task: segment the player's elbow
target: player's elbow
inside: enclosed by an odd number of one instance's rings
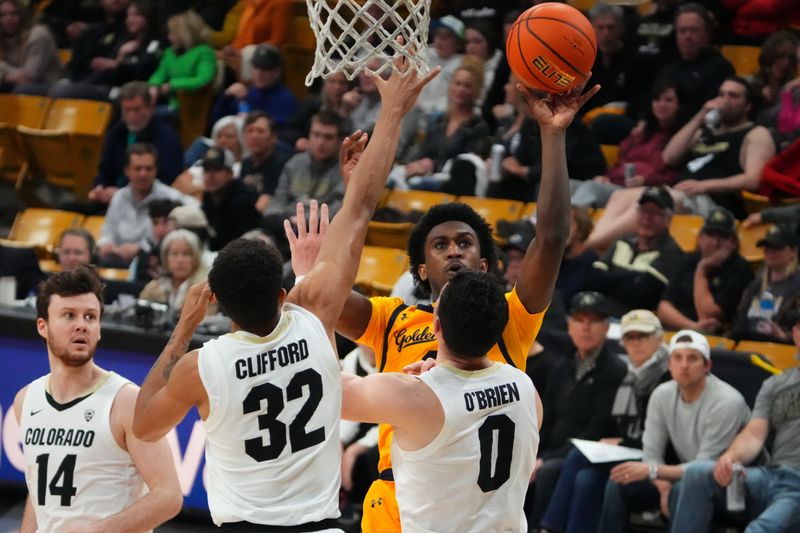
[[[139,440],[150,443],[158,441],[164,434],[146,420],[142,415],[134,414],[134,417],[132,425],[132,430],[135,437]]]
[[[171,519],[181,511],[183,504],[183,496],[180,489],[179,485],[167,491],[164,498],[162,499],[164,507],[165,520]]]

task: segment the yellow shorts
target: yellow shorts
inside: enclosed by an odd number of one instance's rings
[[[395,492],[395,482],[378,479],[372,483],[366,495],[363,506],[363,513],[361,525],[362,533],[401,533],[401,526]]]

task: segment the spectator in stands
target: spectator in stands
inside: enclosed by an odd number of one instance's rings
[[[621,322],[622,345],[628,357],[628,372],[617,389],[611,409],[612,425],[608,434],[599,441],[604,443],[636,448],[642,448],[642,436],[649,398],[654,389],[669,378],[667,367],[668,352],[663,340],[663,329],[658,319],[652,312],[645,310],[634,310],[623,316]],[[546,512],[541,521],[541,526],[547,531],[596,531],[602,506],[603,494],[610,470],[610,464],[592,464],[577,448],[572,448],[566,458]]]
[[[15,289],[14,298],[18,300],[24,299],[35,292],[39,283],[46,278],[40,269],[37,256],[35,250],[31,248],[19,248],[0,244],[0,278],[13,277],[15,282]]]
[[[703,6],[694,2],[683,4],[676,10],[675,21],[675,31],[677,48],[680,56],[677,61],[666,65],[658,74],[656,78],[666,78],[675,81],[687,96],[687,108],[690,113],[696,113],[705,102],[713,98],[721,84],[726,78],[734,75],[734,67],[711,44],[714,27],[713,15]]]
[[[689,212],[705,216],[717,205],[727,208],[740,220],[746,217],[741,190],[756,190],[765,163],[775,154],[775,146],[769,131],[762,126],[757,126],[748,119],[754,97],[751,86],[742,78],[734,76],[724,81],[717,97],[707,102],[670,140],[664,149],[663,158],[668,165],[681,166],[679,177],[671,193],[680,212]],[[629,204],[641,191],[640,187],[613,192],[590,240],[590,245],[599,247],[632,227],[635,211]],[[718,110],[719,125],[705,125],[705,115],[712,110]]]
[[[535,237],[535,228],[532,223],[525,221],[519,221],[523,224],[516,223],[516,230],[513,234],[509,235],[501,249],[504,253],[503,262],[503,275],[507,291],[511,291],[518,281],[524,257],[529,245]]]
[[[212,31],[210,38],[210,44],[216,49],[220,49],[231,43],[238,33],[240,21],[247,4],[246,0],[194,0],[192,9],[200,15]]]
[[[108,205],[117,189],[126,185],[128,180],[123,167],[127,147],[135,143],[146,143],[154,145],[159,155],[158,180],[165,184],[171,184],[182,168],[180,141],[177,132],[160,118],[154,117],[155,103],[151,98],[147,84],[141,81],[127,83],[122,87],[119,96],[121,115],[120,120],[109,128],[106,134],[97,176],[94,181],[94,187],[89,194],[89,199],[103,205]]]
[[[205,214],[200,206],[192,205],[181,205],[175,207],[169,214],[168,219],[170,230],[181,229],[185,229],[195,234],[199,239],[201,251],[201,257],[204,264],[210,268],[217,256],[217,252],[211,251],[210,246],[211,237],[215,235],[215,230],[211,227]]]
[[[243,83],[237,82],[228,87],[225,91],[217,100],[212,111],[212,118],[218,118],[227,115],[259,110],[268,113],[280,128],[285,127],[293,115],[297,106],[297,99],[281,81],[282,69],[282,58],[280,50],[274,46],[264,44],[255,48],[251,58],[252,70],[252,76],[249,87]]]
[[[624,41],[625,21],[625,13],[620,6],[597,3],[590,9],[588,14],[596,34],[597,42],[597,53],[587,86],[598,84],[604,89],[590,101],[584,111],[614,102],[625,105],[636,95],[639,88],[639,75],[635,72],[637,58],[634,48],[626,45]]]
[[[760,388],[750,420],[730,446],[715,462],[694,462],[686,467],[671,526],[673,531],[704,532],[710,529],[715,509],[725,514],[726,489],[735,475],[743,475],[746,506],[736,517],[750,531],[790,532],[800,530],[800,448],[797,443],[800,433],[800,413],[797,408],[800,395],[800,367],[795,367],[765,380]],[[793,343],[800,350],[800,315],[795,315],[792,331]],[[766,465],[758,466],[757,460],[764,451],[769,451]],[[736,474],[733,465],[746,465],[744,472]]]
[[[556,282],[556,294],[566,305],[582,287],[587,274],[591,271],[593,263],[598,259],[597,253],[586,245],[586,240],[592,230],[593,224],[588,208],[572,205],[571,210],[571,221],[570,230],[564,255]]]
[[[739,244],[733,215],[725,208],[714,208],[706,219],[697,238],[697,250],[685,256],[681,265],[675,272],[674,278],[670,279],[658,308],[659,317],[664,325],[672,330],[689,329],[715,334],[733,321],[743,292],[753,279],[752,269],[738,252]]]
[[[465,30],[465,54],[479,60],[484,66],[482,90],[478,99],[479,104],[484,102],[488,92],[493,84],[498,67],[505,59],[503,52],[498,48],[499,38],[497,29],[486,20],[475,20],[468,23]]]
[[[202,202],[202,208],[214,234],[210,240],[210,250],[218,251],[231,241],[259,225],[260,216],[255,207],[258,195],[240,180],[234,179],[232,168],[234,162],[231,152],[212,147],[206,153],[202,161],[205,187]]]
[[[206,279],[208,269],[202,260],[199,240],[195,234],[185,229],[179,229],[169,232],[164,238],[161,245],[161,263],[163,267],[163,273],[160,277],[149,282],[140,293],[139,298],[146,300],[167,304],[171,310],[179,311],[183,306],[189,287]]]
[[[800,25],[800,12],[797,8],[797,4],[792,0],[720,0],[722,6],[735,12],[729,24],[733,34],[738,42],[757,46],[772,34],[784,28]]]
[[[115,194],[110,203],[98,242],[98,248],[101,265],[126,268],[139,251],[149,249],[152,232],[151,220],[148,214],[148,203],[158,199],[168,199],[183,203],[197,203],[194,199],[156,180],[158,161],[158,151],[153,145],[136,143],[126,149],[124,163],[125,173],[129,183]]]
[[[103,12],[99,2],[93,1],[88,2],[84,0],[64,0],[57,2],[29,2],[30,6],[35,8],[36,17],[41,23],[46,25],[54,36],[58,49],[65,49],[70,47],[80,35],[91,24],[102,20]]]
[[[471,169],[471,176],[466,172],[452,172],[444,178],[445,182],[441,183],[437,180],[411,180],[416,177],[424,178],[442,171],[448,161],[462,154],[472,153],[483,156],[487,153],[488,135],[488,127],[476,107],[483,81],[483,70],[473,58],[468,58],[452,74],[448,95],[447,113],[430,113],[424,140],[413,147],[409,155],[410,161],[402,167],[404,172],[393,171],[393,176],[399,181],[415,188],[432,188],[455,194],[463,194],[474,195],[476,186],[475,169]]]
[[[60,235],[58,245],[55,251],[55,256],[59,267],[63,270],[71,270],[83,265],[95,264],[97,261],[97,253],[95,240],[91,233],[84,228],[76,227],[65,229]]]
[[[619,160],[602,175],[595,176],[592,180],[583,182],[574,192],[571,200],[573,204],[596,208],[605,206],[611,194],[616,190],[626,187],[637,187],[651,185],[669,185],[677,178],[677,172],[663,161],[662,151],[670,139],[685,122],[680,104],[684,98],[676,84],[668,80],[661,80],[653,86],[650,104],[645,117],[619,145]]]
[[[625,365],[612,348],[605,344],[609,326],[609,316],[606,299],[597,292],[580,292],[573,298],[568,322],[568,332],[576,351],[572,357],[563,357],[551,372],[543,396],[544,416],[540,433],[541,437],[533,483],[534,497],[532,510],[526,511],[529,524],[538,524],[546,509],[565,457],[571,448],[570,437],[594,440],[610,435],[612,423],[611,413],[615,392],[626,374]]]
[[[321,90],[318,94],[309,94],[299,103],[287,129],[281,133],[282,138],[293,144],[297,151],[303,151],[307,149],[308,143],[308,136],[312,117],[321,110],[332,111],[338,114],[344,118],[347,114],[347,110],[342,103],[343,97],[351,88],[351,84],[342,72],[331,73],[323,82]],[[346,125],[344,129],[349,132],[352,128]]]
[[[795,77],[797,72],[798,39],[791,31],[785,30],[771,34],[764,43],[759,54],[759,69],[753,76],[752,82],[754,89],[761,99],[761,107],[764,111],[759,114],[759,123],[771,126],[775,125],[777,120],[777,111],[780,104],[780,94],[785,85]]]
[[[778,224],[770,227],[765,236],[756,245],[764,248],[764,259],[765,267],[762,274],[752,281],[744,292],[737,313],[731,337],[738,340],[744,339],[788,343],[792,341],[789,331],[793,324],[776,324],[776,316],[785,311],[785,307],[793,302],[800,291],[800,270],[798,270],[798,249],[797,234],[794,227],[784,224]]]
[[[664,65],[670,64],[679,57],[676,45],[675,32],[675,13],[681,2],[677,0],[655,0],[653,10],[639,19],[636,23],[633,33],[637,43],[637,52],[641,69],[638,73],[638,78],[648,85],[652,84],[659,69]]]
[[[764,223],[777,224],[781,223],[797,228],[800,224],[800,204],[793,204],[777,207],[771,207],[755,213],[750,214],[742,223],[742,228],[747,228]]]
[[[167,23],[168,31],[167,37],[171,45],[165,52],[156,70],[148,80],[152,99],[157,102],[159,98],[166,99],[166,116],[174,116],[178,109],[177,90],[196,91],[212,83],[216,73],[216,57],[214,51],[208,43],[210,31],[198,14],[192,11],[187,11],[169,18]]]
[[[148,215],[151,221],[152,235],[148,240],[147,249],[140,250],[136,257],[132,262],[129,268],[134,274],[133,280],[139,282],[148,282],[161,276],[163,272],[161,262],[160,245],[166,235],[173,229],[168,219],[170,214],[180,203],[169,199],[153,200],[148,204]]]
[[[184,155],[184,162],[189,166],[173,182],[172,186],[179,190],[200,200],[204,189],[204,183],[202,163],[202,158],[209,148],[216,146],[221,149],[230,151],[233,156],[234,161],[232,169],[235,178],[239,176],[243,156],[248,153],[244,140],[244,118],[239,116],[226,116],[219,119],[212,127],[211,138],[201,137],[195,140]]]
[[[0,91],[7,92],[19,84],[32,83],[51,83],[60,77],[62,68],[54,38],[49,29],[42,24],[33,24],[28,8],[21,0],[3,0],[0,4]]]
[[[667,285],[683,258],[683,253],[669,232],[674,206],[671,196],[665,187],[649,187],[644,189],[638,201],[636,228],[635,233],[619,239],[603,254],[601,260],[595,263],[587,276],[584,287],[600,292],[612,300],[612,314],[619,316],[632,309],[639,308],[655,310]]]
[[[432,45],[428,49],[428,61],[432,68],[441,65],[442,69],[438,76],[424,87],[417,101],[418,106],[422,108],[425,113],[444,112],[448,110],[448,99],[450,92],[451,81],[462,62],[463,55],[461,51],[463,45],[465,29],[464,23],[452,14],[431,21]],[[478,94],[474,96],[477,102],[482,87],[478,87]]]
[[[247,45],[258,44],[270,44],[277,47],[281,46],[286,39],[288,33],[292,4],[289,0],[246,0],[244,11],[241,17],[237,34],[230,46],[239,51]]]
[[[273,220],[268,229],[275,229],[271,233],[280,242],[284,237],[283,220],[294,216],[296,212],[296,202],[306,203],[312,199],[328,204],[331,218],[337,212],[342,200],[345,186],[340,172],[338,154],[340,144],[344,136],[341,118],[332,112],[321,111],[312,120],[308,150],[297,154],[290,158],[283,168],[274,194],[267,204],[265,215]]]
[[[717,458],[727,447],[749,416],[749,409],[742,395],[733,387],[710,374],[712,364],[708,341],[702,334],[689,330],[682,330],[674,335],[670,343],[668,365],[672,380],[655,388],[648,403],[642,440],[644,453],[642,461],[625,462],[613,467],[605,491],[599,531],[604,533],[628,531],[628,513],[632,510],[649,510],[660,506],[663,515],[669,516],[677,495],[677,486],[684,474],[684,469],[693,462]],[[672,464],[668,457],[668,444],[672,445],[678,464]]]
[[[257,211],[263,213],[268,206],[276,191],[284,167],[293,154],[284,143],[279,142],[275,127],[275,123],[267,113],[260,111],[252,111],[246,116],[244,129],[245,143],[249,154],[242,162],[240,176],[243,182],[257,192],[258,199],[255,205]]]

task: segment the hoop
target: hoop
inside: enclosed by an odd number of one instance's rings
[[[430,0],[306,0],[311,27],[316,38],[315,61],[304,82],[309,87],[316,77],[326,78],[337,71],[343,73],[351,81],[363,70],[379,76],[389,69],[393,69],[393,58],[398,54],[407,58],[411,68],[423,75],[431,70],[427,58],[427,45],[430,17],[429,10]],[[397,36],[403,36],[403,45],[397,43]]]

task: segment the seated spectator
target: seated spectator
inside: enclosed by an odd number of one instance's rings
[[[593,266],[586,278],[584,288],[599,291],[612,301],[612,315],[619,316],[635,308],[655,310],[669,281],[682,260],[683,253],[669,232],[673,209],[672,198],[664,187],[647,187],[638,200],[636,228],[635,232],[616,241]]]
[[[98,247],[101,264],[105,266],[127,268],[133,258],[137,256],[140,250],[148,250],[152,236],[152,228],[148,210],[149,203],[158,199],[166,199],[184,203],[197,203],[194,199],[156,180],[158,160],[158,153],[155,147],[151,145],[138,143],[126,148],[124,167],[129,183],[115,194],[110,203],[101,231]]]
[[[128,179],[124,171],[125,153],[128,147],[135,143],[148,143],[155,147],[159,155],[158,180],[165,184],[171,184],[182,168],[180,140],[176,131],[160,118],[154,117],[155,103],[151,98],[146,82],[136,81],[122,86],[119,97],[121,116],[119,121],[112,125],[106,133],[97,175],[94,180],[94,186],[89,195],[90,200],[102,206],[108,205],[117,189],[126,186]]]
[[[245,0],[245,7],[240,19],[238,31],[231,44],[232,50],[240,50],[248,45],[265,43],[278,47],[282,45],[287,37],[292,11],[292,3],[287,0]],[[231,54],[230,50],[226,48],[226,55]]]
[[[212,118],[217,119],[223,116],[252,111],[264,111],[272,117],[280,128],[286,127],[294,113],[297,106],[297,99],[281,81],[282,71],[282,57],[279,49],[270,45],[259,45],[255,49],[251,59],[252,69],[252,76],[249,86],[241,82],[237,82],[228,87],[217,100],[212,111]]]
[[[321,90],[317,93],[311,93],[305,96],[298,106],[290,121],[289,126],[281,135],[283,139],[294,145],[296,151],[306,151],[308,144],[308,136],[312,119],[315,114],[322,110],[332,111],[338,114],[344,119],[349,112],[343,104],[343,96],[352,88],[352,84],[343,73],[337,72],[331,74],[323,80]],[[352,128],[346,125],[344,130],[349,132]]]
[[[42,24],[33,24],[28,8],[21,0],[3,0],[0,4],[0,91],[7,92],[19,84],[32,83],[52,83],[60,77],[62,68],[54,38],[49,29]]]
[[[778,109],[780,104],[780,94],[785,85],[793,79],[797,72],[798,39],[792,32],[784,30],[772,34],[764,43],[759,54],[759,69],[752,77],[753,88],[760,97],[762,111],[758,116],[758,123],[768,126],[776,126]]]
[[[642,436],[649,398],[655,388],[668,379],[667,361],[668,357],[667,347],[663,342],[663,330],[661,324],[652,312],[645,310],[634,310],[623,316],[621,322],[622,345],[628,357],[628,372],[617,390],[611,409],[613,423],[607,435],[599,441],[604,443],[636,448],[642,448]],[[547,531],[596,531],[602,506],[603,494],[610,470],[610,464],[593,464],[574,447],[566,458],[546,512],[541,521],[541,526]]]
[[[402,172],[398,169],[392,172],[394,179],[402,184],[406,183],[413,188],[427,188],[457,194],[465,194],[474,195],[477,179],[475,175],[477,169],[472,169],[471,175],[466,172],[459,173],[451,172],[436,179],[430,179],[434,174],[442,172],[446,163],[460,155],[471,153],[483,156],[487,153],[488,127],[475,106],[482,87],[482,69],[472,60],[468,60],[453,72],[448,94],[448,107],[446,113],[434,113],[429,116],[424,141],[413,147],[409,155],[410,160],[402,168]]]
[[[664,325],[672,330],[689,329],[711,333],[719,333],[724,326],[733,322],[743,292],[753,279],[752,269],[738,252],[739,244],[733,215],[724,208],[715,208],[706,219],[697,238],[697,250],[685,256],[682,263],[670,280],[658,308],[658,315]]]
[[[194,234],[187,230],[178,229],[170,232],[164,237],[161,247],[161,262],[163,266],[163,273],[160,277],[149,282],[141,291],[139,298],[160,303],[168,304],[170,309],[179,312],[183,306],[189,287],[206,279],[208,267],[202,262],[199,240]]]
[[[707,102],[669,141],[663,151],[665,164],[681,168],[676,184],[670,191],[679,212],[689,212],[706,217],[714,206],[727,207],[739,220],[747,217],[740,191],[757,189],[764,165],[775,154],[775,145],[768,130],[751,122],[748,117],[754,97],[749,82],[735,76],[724,81],[719,90],[719,96]],[[605,211],[589,240],[592,247],[600,247],[632,228],[636,209],[630,205],[643,189],[637,187],[614,192],[610,198]],[[705,124],[706,113],[716,109],[719,114],[719,124]]]
[[[204,177],[204,187],[202,207],[213,233],[210,243],[210,250],[220,251],[226,244],[258,226],[261,218],[255,207],[258,195],[241,181],[234,179],[232,168],[233,164],[233,155],[226,151],[213,147],[206,152],[202,162]]]
[[[210,225],[201,207],[196,205],[178,205],[169,214],[168,219],[168,223],[170,230],[181,229],[187,230],[195,234],[198,238],[201,251],[201,258],[204,264],[210,269],[218,253],[210,250],[210,243],[211,237],[215,235],[214,229]]]
[[[247,4],[247,0],[228,0],[220,2],[219,0],[194,0],[192,9],[200,15],[212,31],[210,38],[210,44],[216,49],[220,49],[231,43],[238,33],[240,21]]]
[[[475,20],[468,23],[465,30],[465,55],[473,57],[480,61],[483,65],[483,82],[481,91],[478,101],[479,105],[485,101],[489,89],[493,86],[494,80],[499,64],[505,60],[504,54],[498,47],[499,37],[497,33],[497,29],[485,20]]]
[[[168,32],[167,36],[171,45],[165,52],[155,71],[148,80],[152,100],[157,102],[159,98],[166,99],[166,116],[174,116],[178,109],[177,90],[198,90],[212,83],[216,73],[216,57],[214,51],[208,43],[210,30],[199,15],[192,11],[187,11],[169,18],[167,24]]]
[[[423,88],[417,101],[417,105],[427,114],[438,113],[445,113],[449,107],[448,103],[450,92],[451,81],[462,62],[463,55],[461,51],[463,45],[465,29],[464,23],[453,15],[447,15],[431,22],[432,45],[428,49],[428,62],[431,67],[441,66],[442,70],[436,77]],[[478,92],[475,96],[475,101],[478,100],[482,87],[478,87]]]
[[[800,449],[797,444],[800,430],[800,415],[797,408],[797,400],[800,395],[800,367],[796,366],[764,381],[760,388],[750,420],[733,441],[731,445],[716,461],[696,462],[687,465],[671,525],[672,531],[709,531],[715,511],[751,531],[791,532],[800,529]],[[743,501],[747,502],[742,512],[732,514],[725,511],[726,488],[737,474],[743,478],[738,481],[744,485]],[[795,315],[792,336],[795,347],[800,348],[800,315]],[[768,462],[758,467],[757,460],[764,451],[768,451]],[[734,465],[745,466],[742,473],[734,472]]]
[[[312,120],[308,150],[293,156],[284,165],[274,194],[267,204],[264,215],[272,219],[274,229],[271,233],[279,242],[284,239],[283,220],[294,216],[296,212],[296,202],[308,203],[311,199],[315,199],[320,203],[328,203],[331,218],[341,205],[345,187],[339,168],[339,148],[344,135],[341,118],[332,112],[321,111]]]
[[[14,291],[14,298],[18,300],[24,299],[36,292],[38,284],[45,279],[45,275],[41,272],[37,256],[35,252],[32,248],[19,248],[0,244],[0,278],[10,277],[14,279],[15,290]]]
[[[619,160],[602,175],[595,176],[592,180],[583,182],[572,194],[572,204],[596,208],[605,206],[611,194],[620,188],[671,184],[677,177],[677,172],[665,164],[662,154],[663,150],[670,139],[684,124],[681,108],[682,97],[676,84],[667,80],[661,80],[655,84],[652,91],[650,104],[646,116],[619,145]]]
[[[690,114],[698,112],[705,102],[713,98],[724,80],[734,75],[734,69],[730,62],[722,56],[718,50],[711,45],[715,22],[712,14],[703,5],[693,2],[683,4],[677,8],[675,18],[675,35],[679,58],[674,62],[663,67],[657,75],[656,79],[666,78],[676,82],[687,97],[686,108]]]
[[[556,484],[563,461],[571,447],[570,438],[597,440],[610,434],[612,422],[611,412],[615,393],[626,373],[624,363],[605,342],[609,326],[609,317],[606,300],[601,294],[593,292],[582,292],[573,297],[568,323],[568,332],[576,351],[572,357],[562,357],[551,372],[542,399],[544,410],[539,448],[533,482],[534,497],[532,509],[526,512],[529,524],[538,524],[547,507],[552,491]]]
[[[735,322],[730,336],[736,340],[746,339],[786,343],[792,342],[788,330],[793,324],[776,324],[776,317],[784,311],[784,307],[793,302],[800,291],[800,270],[798,270],[798,246],[797,237],[794,227],[783,224],[778,224],[771,227],[763,238],[756,245],[764,248],[764,261],[765,267],[762,274],[752,281],[745,290],[738,309]]]
[[[593,223],[588,209],[578,206],[571,206],[571,221],[570,230],[564,255],[556,282],[556,294],[566,305],[582,287],[587,274],[598,257],[597,253],[592,249],[586,246],[586,240],[592,229]]]
[[[97,253],[95,240],[90,232],[83,228],[73,227],[65,230],[60,234],[58,245],[55,251],[55,255],[58,265],[62,271],[72,270],[82,265],[97,264]]]
[[[80,0],[69,0],[57,2],[30,2],[31,6],[35,5],[35,13],[38,20],[49,28],[55,38],[58,49],[69,48],[75,41],[91,24],[102,20],[103,12],[99,2],[87,2]]]
[[[169,222],[168,217],[173,210],[181,204],[169,199],[151,201],[148,206],[148,215],[151,222],[152,236],[148,238],[148,244],[147,249],[140,250],[128,269],[133,272],[133,281],[140,282],[148,282],[161,276],[163,272],[160,255],[160,246],[163,239],[173,228]]]
[[[209,148],[214,147],[229,151],[233,154],[234,163],[232,169],[235,177],[240,176],[241,160],[247,152],[244,140],[244,118],[237,116],[226,116],[218,120],[212,128],[211,138],[200,137],[195,140],[184,155],[184,161],[189,167],[179,175],[172,184],[173,187],[200,200],[204,187],[203,178],[202,159]]]
[[[240,176],[243,182],[256,191],[259,196],[255,207],[261,214],[265,211],[276,192],[282,171],[287,162],[293,155],[286,145],[278,140],[274,122],[269,115],[261,111],[252,111],[245,119],[244,134],[246,148],[249,154],[242,162]]]
[[[642,438],[644,455],[642,461],[625,462],[612,467],[605,489],[599,532],[627,531],[629,511],[651,510],[660,507],[662,514],[669,517],[674,508],[680,482],[686,468],[695,461],[717,458],[727,447],[749,416],[749,409],[742,395],[733,387],[710,374],[711,363],[709,343],[704,336],[691,330],[682,330],[674,335],[669,345],[668,365],[672,380],[656,387],[649,399]],[[667,452],[670,443],[679,464],[669,464]]]

